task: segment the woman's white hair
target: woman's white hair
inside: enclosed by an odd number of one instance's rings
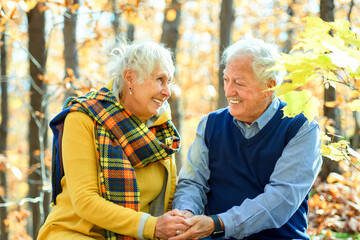
[[[169,79],[173,79],[175,69],[171,51],[166,48],[161,44],[148,40],[143,41],[135,41],[131,43],[128,43],[124,41],[120,41],[115,48],[111,51],[111,56],[108,65],[108,74],[110,79],[114,79],[113,90],[113,94],[118,98],[125,85],[124,72],[127,69],[132,69],[135,73],[139,84],[142,83],[145,79],[151,75],[156,68],[163,70]]]
[[[225,65],[231,60],[244,57],[245,56],[251,57],[253,58],[251,66],[254,73],[258,80],[264,84],[268,82],[269,79],[275,79],[277,87],[282,84],[283,78],[283,73],[279,71],[267,71],[267,69],[275,65],[275,59],[281,55],[275,45],[267,43],[260,39],[245,39],[238,41],[226,48],[223,54],[221,59],[221,63]]]

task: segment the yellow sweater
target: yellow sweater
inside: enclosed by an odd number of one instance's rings
[[[135,168],[136,177],[140,192],[140,205],[141,211],[137,212],[131,209],[120,206],[106,200],[99,195],[98,161],[96,157],[96,147],[93,120],[86,114],[79,112],[73,112],[68,114],[65,121],[62,145],[63,151],[63,160],[65,176],[61,179],[62,191],[57,197],[57,203],[50,213],[40,231],[37,240],[74,239],[104,239],[104,228],[114,232],[138,238],[139,227],[142,233],[144,238],[154,238],[155,225],[158,218],[149,215],[143,227],[140,220],[144,213],[149,213],[149,203],[158,196],[164,184],[166,183],[164,207],[164,212],[171,210],[171,203],[175,189],[176,177],[176,168],[174,160],[168,160],[155,163],[143,168]],[[169,119],[169,112],[165,112],[153,125],[159,125]]]

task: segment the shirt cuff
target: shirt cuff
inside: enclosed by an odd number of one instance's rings
[[[149,216],[148,217],[146,220],[145,225],[143,229],[143,237],[147,239],[154,239],[155,228],[157,220],[157,217]]]
[[[224,225],[225,231],[225,236],[223,236],[227,239],[231,237],[234,233],[235,229],[234,221],[233,221],[230,213],[225,212],[223,213],[217,214],[218,217],[220,217]]]

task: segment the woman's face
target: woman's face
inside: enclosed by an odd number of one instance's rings
[[[167,75],[165,71],[159,68],[155,68],[155,69],[149,77],[145,78],[142,83],[138,83],[138,80],[134,72],[129,73],[134,81],[128,82],[126,70],[124,74],[129,87],[131,88],[132,94],[128,93],[126,98],[123,101],[126,108],[132,113],[140,119],[144,121],[159,113],[159,110],[163,103],[169,98],[171,94],[169,85],[171,80]]]

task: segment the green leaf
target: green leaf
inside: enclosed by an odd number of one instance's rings
[[[315,98],[314,98],[310,92],[306,90],[301,90],[303,91],[295,91],[289,92],[283,95],[282,94],[282,99],[287,103],[289,104],[283,108],[284,116],[285,117],[294,117],[302,112],[306,118],[311,122],[315,117],[319,115],[318,108],[320,105],[319,101]]]

